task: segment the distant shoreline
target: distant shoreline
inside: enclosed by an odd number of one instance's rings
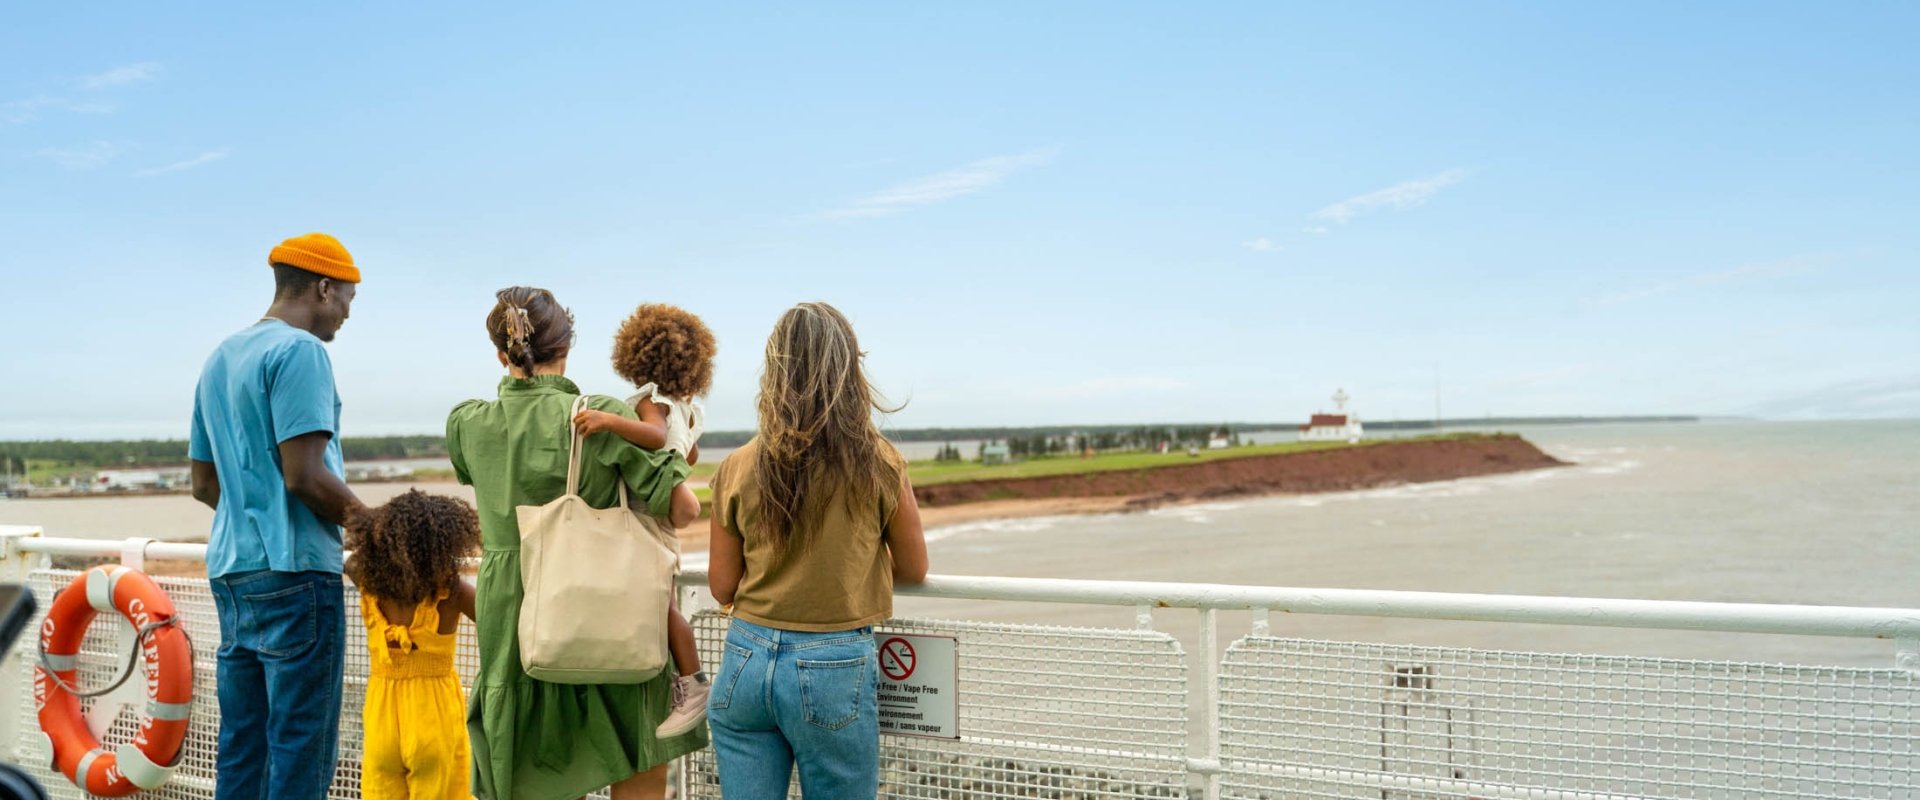
[[[996,478],[916,485],[914,494],[925,507],[945,507],[992,500],[1084,498],[1124,498],[1126,508],[1147,508],[1170,503],[1251,495],[1296,494],[1355,490],[1394,484],[1429,482],[1566,465],[1514,433],[1397,440],[1376,440],[1350,445],[1184,463],[1176,462],[1143,468],[1029,477]]]
[[[1238,497],[1313,494],[1432,482],[1567,466],[1515,433],[1434,439],[1384,440],[1337,447],[1131,469],[1031,477],[960,481],[914,486],[926,529],[981,521],[1133,512]],[[709,523],[703,518],[679,530],[684,550],[705,550]]]
[[[1744,419],[1737,417],[1710,417],[1694,415],[1582,416],[1560,415],[1531,417],[1495,417],[1383,420],[1363,419],[1365,427],[1372,431],[1426,431],[1443,432],[1448,429],[1483,429],[1491,427],[1613,424],[1692,423],[1720,419]],[[931,428],[907,428],[882,430],[890,441],[926,443],[960,440],[989,439],[1084,432],[1123,431],[1155,425],[1128,425]],[[1225,422],[1215,426],[1247,434],[1293,431],[1299,426],[1300,422]],[[751,432],[711,431],[706,436],[751,436]],[[1183,424],[1212,424],[1200,422]]]
[[[35,441],[0,441],[0,458],[24,465],[35,483],[11,483],[0,479],[0,497],[140,497],[185,494],[186,442],[173,439],[112,439],[108,441],[74,441],[70,439],[39,439]],[[432,482],[451,479],[451,471],[443,466],[421,466],[407,472],[390,472],[379,465],[403,462],[445,462],[445,440],[437,435],[385,435],[381,437],[344,437],[341,444],[348,449],[349,475],[356,463],[368,473],[348,480],[352,483]],[[884,433],[898,445],[927,445],[958,441],[972,447],[973,441],[1065,439],[1070,454],[1085,437],[1118,434],[1149,437],[1160,434],[1157,426],[1034,426],[1030,428],[902,428]],[[1578,424],[1687,424],[1716,419],[1703,416],[1486,416],[1437,420],[1382,420],[1366,423],[1370,433],[1404,435],[1408,432],[1443,432],[1448,428],[1486,428],[1502,426],[1570,426]],[[50,480],[83,480],[107,472],[168,472],[174,485],[129,487],[100,491],[67,485],[50,485]],[[1211,429],[1271,440],[1271,434],[1288,434],[1296,425],[1231,422]],[[754,432],[709,432],[702,442],[721,452],[747,440]]]
[[[1087,461],[1057,456],[1034,462],[1051,465],[1053,474],[1023,475],[1019,466],[966,468],[966,476],[937,474],[957,466],[916,461],[915,492],[923,507],[936,508],[991,501],[1080,499],[1075,508],[1097,506],[1101,512],[1231,496],[1349,490],[1393,483],[1420,482],[1559,465],[1516,434],[1458,434],[1453,436],[1366,440],[1358,444],[1272,445],[1252,449],[1281,451],[1260,454],[1240,449],[1201,451],[1206,460],[1193,462],[1178,454],[1153,457],[1159,463],[1115,470],[1108,454]],[[20,499],[104,500],[189,494],[187,486],[99,491],[35,491]],[[350,481],[349,485],[449,483],[452,475],[423,471],[411,474]],[[705,479],[695,478],[696,487],[705,485]]]
[[[79,439],[53,438],[45,439],[0,440],[0,456],[25,460],[61,462],[57,469],[78,471],[116,469],[180,469],[188,466],[186,439]],[[1063,436],[1202,426],[1248,434],[1286,432],[1296,429],[1300,422],[1191,422],[1077,425],[883,428],[882,433],[895,443],[927,443],[1051,436]],[[1437,431],[1522,426],[1669,423],[1692,423],[1745,418],[1690,415],[1564,416],[1494,417],[1382,420],[1362,419],[1369,430],[1380,432]],[[444,437],[438,434],[345,436],[341,440],[346,462],[371,463],[446,458]],[[754,436],[753,430],[709,430],[703,435],[702,445],[731,449]]]

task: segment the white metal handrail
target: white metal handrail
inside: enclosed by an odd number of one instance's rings
[[[1134,607],[1141,627],[1151,627],[1154,608],[1189,609],[1199,612],[1198,679],[1192,686],[1204,693],[1202,740],[1190,742],[1186,769],[1206,782],[1206,798],[1218,798],[1223,766],[1221,757],[1218,611],[1253,610],[1255,634],[1266,634],[1270,612],[1394,618],[1864,638],[1896,641],[1895,667],[1920,675],[1920,609],[1616,599],[1126,581],[1110,581],[935,575],[918,585],[897,585],[897,595],[927,598]],[[134,539],[97,540],[44,537],[38,528],[0,526],[0,581],[21,580],[50,557],[115,558],[136,568],[147,559],[205,561],[207,545]],[[1387,790],[1448,792],[1490,797],[1535,797],[1534,790],[1486,785],[1462,778],[1424,778],[1268,764],[1259,768]],[[687,560],[678,581],[690,609],[708,579],[704,559],[697,554]],[[1595,798],[1621,795],[1571,791],[1553,796]],[[0,690],[0,705],[13,706],[8,697]]]
[[[1694,630],[1889,639],[1920,635],[1920,609],[1585,598],[1350,589],[1299,588],[1209,584],[935,575],[919,586],[896,585],[896,594],[921,597],[1218,610],[1262,610],[1301,614],[1534,623],[1644,629]],[[683,571],[682,582],[705,582],[704,570]]]
[[[1477,594],[1357,589],[1278,587],[1190,583],[932,575],[921,585],[896,585],[896,594],[916,597],[1210,610],[1247,610],[1305,614],[1520,623],[1890,639],[1920,638],[1920,609]],[[55,538],[30,535],[6,538],[19,553],[87,557],[120,557],[126,549],[123,541]],[[144,544],[145,558],[204,561],[207,545],[153,541]],[[680,573],[680,585],[703,586],[707,578],[704,566],[691,566]]]

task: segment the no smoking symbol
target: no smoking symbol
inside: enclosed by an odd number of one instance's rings
[[[916,655],[913,646],[904,638],[892,638],[884,642],[879,653],[880,666],[884,675],[891,680],[898,681],[906,680],[913,674],[916,664]]]

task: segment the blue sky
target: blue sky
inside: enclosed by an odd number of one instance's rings
[[[1364,418],[1431,416],[1436,374],[1450,415],[1693,413],[1795,417],[1920,416],[1920,147],[1920,8],[1909,4],[1123,4],[1104,3],[676,7],[659,4],[340,4],[303,12],[269,4],[31,4],[0,9],[0,266],[12,301],[1,359],[0,438],[183,436],[198,365],[222,337],[258,318],[271,293],[264,255],[279,238],[316,229],[340,236],[366,272],[354,314],[332,348],[350,433],[435,432],[456,400],[490,395],[499,372],[480,322],[500,286],[549,286],[580,319],[572,375],[590,391],[621,393],[606,348],[617,321],[638,302],[677,302],[709,320],[722,346],[710,413],[714,428],[749,428],[763,338],[782,308],[806,299],[833,301],[854,319],[878,384],[907,405],[896,426],[1300,419],[1343,386]]]

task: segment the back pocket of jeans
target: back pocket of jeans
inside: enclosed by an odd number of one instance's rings
[[[872,682],[868,680],[867,656],[853,659],[830,661],[796,660],[805,717],[809,723],[828,730],[840,730],[858,718],[862,694],[873,690]]]
[[[252,630],[242,632],[242,641],[261,654],[282,658],[298,655],[312,647],[317,639],[317,603],[314,584],[303,581],[297,585],[262,594],[242,594],[240,598],[245,610],[243,620]]]
[[[725,709],[729,707],[741,675],[752,656],[752,652],[745,648],[727,642],[723,644],[725,650],[718,676],[714,682],[708,704],[708,709]]]

